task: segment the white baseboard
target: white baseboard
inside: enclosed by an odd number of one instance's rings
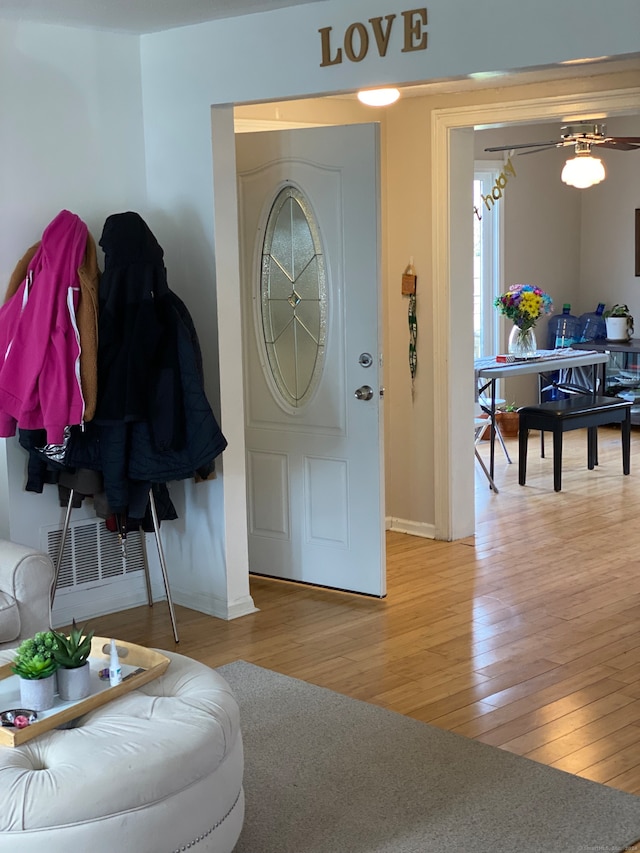
[[[144,572],[135,572],[128,576],[68,590],[63,589],[57,590],[52,611],[52,627],[69,626],[74,618],[79,624],[96,617],[148,604]],[[258,611],[251,597],[248,596],[238,601],[228,602],[210,594],[189,592],[178,589],[172,584],[171,593],[174,604],[178,604],[227,621]],[[156,584],[152,584],[153,602],[166,602],[166,596],[162,588],[162,594],[158,594]]]
[[[387,530],[404,533],[431,539],[435,539],[435,525],[391,517],[387,517],[385,526]]]
[[[228,621],[258,611],[250,595],[233,602],[229,602],[214,595],[203,592],[186,591],[172,585],[171,592],[174,603]]]

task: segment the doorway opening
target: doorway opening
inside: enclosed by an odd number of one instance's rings
[[[473,128],[495,127],[556,119],[558,123],[573,114],[624,115],[637,112],[639,105],[638,90],[626,89],[556,97],[542,97],[520,101],[466,105],[431,110],[424,121],[424,140],[430,143],[426,155],[432,199],[437,199],[437,215],[429,220],[427,271],[424,280],[430,284],[422,300],[422,313],[439,320],[433,324],[431,344],[420,365],[424,365],[422,379],[429,401],[427,423],[433,422],[433,436],[421,436],[422,449],[428,459],[429,477],[421,480],[433,483],[432,493],[437,496],[419,508],[427,518],[432,513],[433,523],[419,522],[411,532],[443,539],[459,539],[472,534],[475,527],[473,502],[474,464],[470,447],[468,464],[461,464],[467,455],[468,441],[467,431],[457,427],[452,413],[472,415],[473,380],[468,367],[473,357],[473,324],[471,310],[467,318],[460,314],[459,304],[472,301],[473,265],[471,251],[467,258],[453,252],[453,247],[473,242],[469,191],[473,173]],[[403,480],[409,505],[421,484],[413,485],[401,470],[396,479]],[[385,307],[398,313],[390,283]],[[389,395],[393,395],[393,376],[388,375]],[[394,430],[387,428],[388,439],[394,443]],[[392,267],[390,262],[384,266],[387,271]],[[401,327],[393,314],[397,329]],[[421,311],[419,291],[419,320]]]

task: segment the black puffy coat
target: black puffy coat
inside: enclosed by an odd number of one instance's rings
[[[106,220],[100,243],[105,253],[105,267],[100,286],[98,369],[98,396],[95,420],[84,431],[74,430],[67,456],[67,465],[102,470],[108,502],[114,512],[126,512],[135,519],[143,515],[150,484],[199,476],[206,478],[214,469],[214,460],[227,445],[204,391],[201,353],[195,328],[186,306],[168,287],[162,249],[140,215],[130,212],[111,216]]]

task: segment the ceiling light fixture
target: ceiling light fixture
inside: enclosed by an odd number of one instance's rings
[[[561,174],[561,178],[564,183],[579,188],[587,188],[601,182],[605,177],[605,170],[601,159],[591,156],[591,146],[589,142],[577,141],[576,146],[576,156],[567,160]]]
[[[359,91],[357,94],[358,99],[364,104],[371,106],[387,106],[397,101],[400,96],[399,90],[395,88],[379,88],[381,89],[365,90]]]

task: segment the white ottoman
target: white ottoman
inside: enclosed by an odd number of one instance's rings
[[[231,853],[238,839],[244,818],[243,751],[237,703],[226,681],[212,669],[182,655],[162,651],[172,660],[164,675],[133,692],[111,702],[82,717],[74,729],[50,731],[16,748],[0,747],[0,853],[178,853],[188,849],[200,853]],[[0,663],[13,659],[13,652],[0,652]]]

